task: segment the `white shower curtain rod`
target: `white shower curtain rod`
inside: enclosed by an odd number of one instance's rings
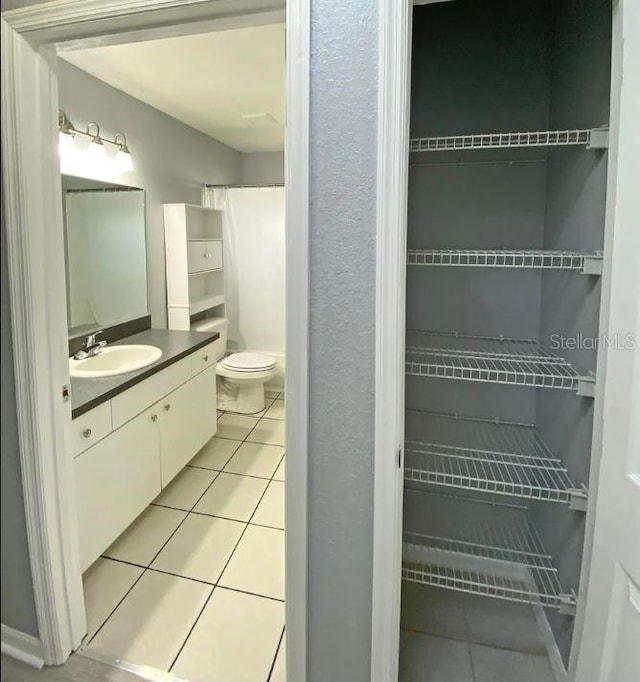
[[[271,184],[206,184],[204,188],[225,188],[223,189],[232,188],[265,188],[284,187],[284,183],[273,183]]]

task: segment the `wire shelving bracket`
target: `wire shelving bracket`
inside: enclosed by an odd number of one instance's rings
[[[586,510],[587,490],[574,486],[562,461],[554,456],[533,425],[505,421],[481,419],[456,415],[408,410],[406,416],[406,430],[404,478],[406,482],[430,484],[451,488],[568,504],[573,510]]]
[[[496,506],[486,515],[486,504],[452,499],[458,510],[460,504],[472,504],[462,522],[459,514],[445,513],[435,505],[426,521],[427,533],[414,533],[410,531],[404,533],[402,577],[408,581],[507,600],[555,608],[562,613],[575,614],[576,592],[564,592],[551,557],[546,551],[525,510]]]
[[[407,265],[412,266],[480,267],[489,268],[520,269],[559,269],[574,270],[589,275],[600,275],[602,271],[602,252],[588,254],[566,251],[522,250],[495,250],[409,249],[407,253]]]
[[[555,146],[571,146],[578,145],[585,146],[590,149],[607,149],[609,141],[609,127],[600,128],[547,131],[488,133],[414,138],[410,139],[410,152],[419,152],[495,149],[502,148],[546,147]]]
[[[517,339],[505,337],[476,336],[442,332],[408,331],[407,336],[405,364],[405,374],[412,376],[439,378],[531,387],[571,390],[589,398],[595,396],[595,375],[580,376],[568,361],[545,348],[533,339]]]

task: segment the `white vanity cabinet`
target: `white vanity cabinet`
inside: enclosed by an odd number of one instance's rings
[[[216,402],[211,398],[215,395],[216,367],[210,367],[170,394],[156,405],[160,436],[160,464],[162,487],[166,486],[199,450],[215,434],[216,414]]]
[[[115,539],[120,535],[208,441],[216,433],[216,366],[192,361],[211,352],[210,346],[206,346],[74,420],[71,429],[71,451],[73,455],[76,483],[80,551],[82,571],[86,570]]]

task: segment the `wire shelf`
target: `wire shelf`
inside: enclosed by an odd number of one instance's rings
[[[566,360],[552,353],[533,340],[498,337],[487,337],[435,332],[409,331],[406,338],[405,370],[407,375],[535,387],[573,390],[581,391],[581,382],[592,382],[591,377],[581,377]]]
[[[491,133],[445,136],[414,138],[410,139],[410,152],[420,152],[460,150],[475,150],[488,149],[582,145],[592,148],[606,148],[608,141],[608,128],[596,128],[594,129],[580,129],[553,131],[514,132],[500,133]]]
[[[406,417],[405,467],[404,472],[405,481],[555,502],[573,504],[577,494],[583,496],[582,492],[575,489],[561,460],[555,458],[546,444],[532,425],[509,422],[502,422],[428,412],[408,411]]]
[[[406,532],[404,536],[402,576],[405,580],[509,600],[557,608],[565,613],[573,613],[575,609],[575,595],[564,592],[551,557],[546,551],[525,510],[453,499],[438,502],[434,495],[434,509],[422,519],[427,533]]]
[[[448,266],[471,267],[506,268],[545,269],[561,269],[576,270],[591,274],[599,274],[593,270],[601,270],[602,255],[598,253],[594,254],[588,254],[566,251],[520,250],[453,250],[441,249],[437,250],[409,249],[407,255],[407,265],[414,266]]]

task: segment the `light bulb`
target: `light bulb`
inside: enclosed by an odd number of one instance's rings
[[[91,172],[97,172],[104,171],[106,167],[107,157],[105,148],[102,142],[97,137],[92,140],[87,149],[86,154],[86,158],[87,164]]]
[[[133,171],[133,164],[132,157],[128,149],[124,148],[120,148],[117,152],[115,158],[115,165],[117,170],[122,173],[129,172]]]
[[[71,132],[61,131],[60,130],[58,140],[58,153],[61,158],[70,159],[75,155],[76,149],[74,136]]]

